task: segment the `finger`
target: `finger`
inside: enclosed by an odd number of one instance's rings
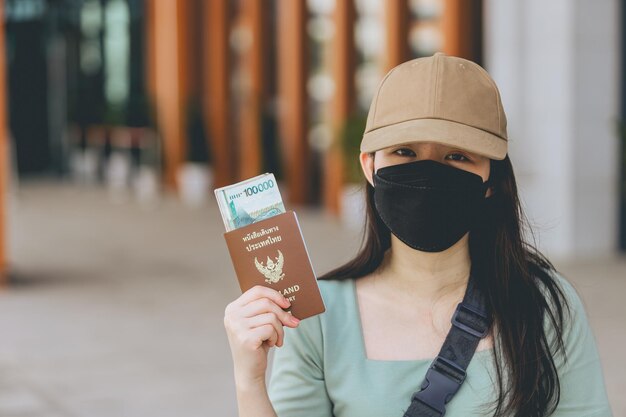
[[[288,300],[279,292],[271,288],[266,287],[261,285],[256,285],[245,292],[239,297],[237,302],[240,306],[244,306],[249,303],[260,298],[266,297],[273,300],[277,304],[283,307],[287,307],[291,305]]]
[[[259,327],[254,328],[249,330],[249,336],[252,341],[252,345],[254,349],[258,348],[264,341],[268,341],[269,346],[274,346],[278,338],[275,328],[271,325],[267,324]]]
[[[277,340],[277,344],[280,345],[284,338],[284,332],[282,323],[274,313],[263,313],[250,318],[245,320],[245,326],[248,326],[248,328],[254,328],[262,326],[267,324],[271,324],[275,329],[278,336]]]
[[[297,323],[291,313],[283,311],[275,302],[266,298],[262,298],[251,302],[245,306],[240,311],[243,317],[252,317],[260,314],[269,312],[274,313],[283,324],[292,327],[296,327]]]

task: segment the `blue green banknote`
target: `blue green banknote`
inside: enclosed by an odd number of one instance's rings
[[[216,189],[214,191],[226,230],[230,231],[267,218],[285,212],[285,208],[273,173],[265,173],[238,183]]]

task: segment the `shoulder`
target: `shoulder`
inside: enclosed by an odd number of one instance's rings
[[[316,280],[325,306],[325,312],[302,320],[299,326],[295,330],[299,332],[305,331],[311,333],[320,333],[329,321],[334,320],[342,315],[346,314],[350,304],[352,292],[353,279],[346,279],[337,280],[337,279]]]
[[[553,278],[556,283],[560,287],[568,301],[580,301],[580,297],[577,291],[574,286],[561,272],[557,271],[547,271]]]
[[[548,293],[545,285],[542,286],[544,290],[552,315],[558,315],[558,304],[562,309],[563,324],[562,327],[562,337],[566,356],[570,357],[576,356],[576,352],[591,348],[595,351],[595,339],[588,320],[588,317],[584,301],[572,282],[566,278],[563,274],[557,271],[548,271],[554,282],[561,292],[562,296],[561,302],[557,303],[553,294]],[[554,340],[556,334],[553,321],[547,316],[545,322],[547,334]]]
[[[350,300],[349,296],[352,283],[352,280],[318,280],[317,282],[326,308],[325,312],[303,319],[296,328],[284,327],[285,344],[279,351],[278,356],[297,355],[310,358],[312,362],[319,364],[323,363],[325,347],[328,340],[335,340],[340,334],[338,328],[345,320],[346,315],[349,311]]]
[[[584,302],[574,285],[564,276],[560,272],[550,271],[549,273],[561,290],[565,302],[562,335],[564,352],[559,351],[554,358],[557,371],[558,369],[561,396],[557,410],[553,415],[564,416],[574,412],[578,415],[592,416],[612,416],[606,393],[601,361],[597,347],[596,340],[589,322]],[[547,333],[554,342],[556,333],[553,325],[547,324]]]
[[[330,301],[347,296],[350,292],[354,283],[354,278],[346,278],[344,279],[329,279],[317,280],[318,285],[323,298]]]
[[[354,280],[350,278],[338,280],[318,280],[317,282],[326,310],[322,313],[302,320],[297,328],[292,329],[290,328],[285,329],[286,332],[290,332],[297,336],[307,338],[311,343],[314,339],[317,345],[321,345],[324,341],[337,336],[341,333],[341,327],[346,324],[346,319],[352,316],[354,301],[353,290]]]
[[[566,278],[563,274],[558,271],[552,270],[543,270],[551,277],[556,288],[562,296],[560,300],[562,304],[565,320],[571,322],[586,315],[585,310],[584,303],[579,293],[572,282]],[[555,298],[557,294],[551,292],[544,282],[540,287],[553,311],[556,306],[557,302]]]
[[[320,315],[322,325],[335,323],[339,320],[345,320],[346,317],[351,317],[353,311],[354,297],[354,291],[355,279],[351,278],[343,279],[330,279],[318,280],[320,291],[326,307],[326,311]]]

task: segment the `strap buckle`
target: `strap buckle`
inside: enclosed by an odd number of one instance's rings
[[[413,394],[412,401],[418,401],[437,412],[442,416],[445,414],[445,405],[459,389],[466,376],[466,372],[459,366],[453,362],[438,356],[426,373],[425,379],[421,386],[421,390]]]
[[[480,339],[484,338],[487,334],[489,330],[488,321],[488,317],[484,312],[477,309],[468,304],[462,302],[459,303],[451,320],[453,325],[466,332]],[[479,317],[484,324],[484,326],[477,328],[473,327],[471,323],[464,323],[459,320],[461,312],[463,313]]]

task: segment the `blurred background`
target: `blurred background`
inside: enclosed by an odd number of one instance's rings
[[[498,84],[508,119],[509,150],[524,207],[534,233],[527,235],[580,290],[601,352],[609,394],[615,416],[626,416],[626,401],[620,393],[626,385],[626,366],[619,351],[626,342],[626,308],[622,298],[626,291],[626,87],[623,63],[626,50],[623,1],[614,0],[219,0],[0,0],[0,416],[236,416],[236,405],[231,358],[223,325],[224,307],[241,294],[222,237],[224,229],[212,190],[265,172],[275,173],[286,206],[297,211],[314,267],[319,275],[351,257],[359,247],[363,218],[362,179],[357,157],[369,102],[384,73],[401,62],[440,51],[473,60],[485,67]]]

